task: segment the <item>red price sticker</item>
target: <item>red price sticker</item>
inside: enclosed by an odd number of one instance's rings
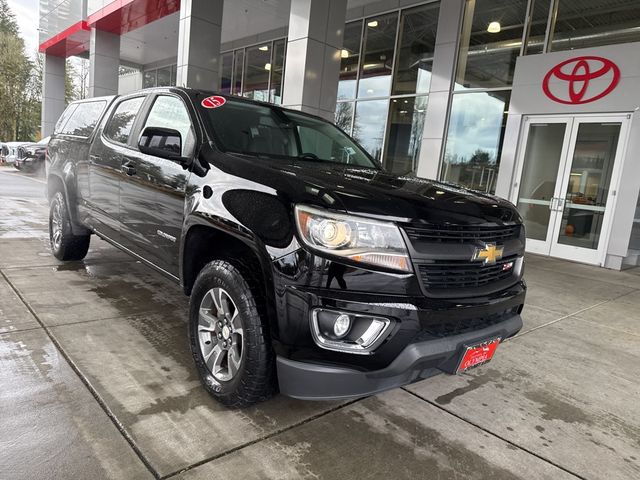
[[[220,107],[226,103],[226,99],[224,97],[220,96],[211,96],[202,100],[201,105],[205,108],[210,109],[214,109]]]

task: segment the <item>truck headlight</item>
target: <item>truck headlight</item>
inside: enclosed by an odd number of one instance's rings
[[[295,208],[296,225],[301,238],[306,246],[323,253],[343,257],[356,262],[404,272],[411,272],[411,266],[406,246],[399,229],[395,224],[355,216],[339,214],[298,204]]]

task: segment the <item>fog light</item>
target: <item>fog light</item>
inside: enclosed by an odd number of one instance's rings
[[[345,336],[348,332],[350,328],[351,324],[351,320],[349,316],[345,314],[340,314],[336,319],[334,323],[333,330],[334,333],[337,338],[341,338]]]
[[[310,323],[312,336],[317,345],[325,349],[358,354],[370,354],[389,336],[394,321],[390,319],[363,313],[350,313],[320,308],[316,308],[311,311]]]

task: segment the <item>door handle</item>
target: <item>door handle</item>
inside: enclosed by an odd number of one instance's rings
[[[122,170],[126,175],[131,176],[135,175],[136,174],[136,170],[134,166],[132,164],[128,163],[124,163],[122,166]]]
[[[558,198],[558,204],[557,211],[559,212],[563,211],[566,203],[566,199],[564,198]]]

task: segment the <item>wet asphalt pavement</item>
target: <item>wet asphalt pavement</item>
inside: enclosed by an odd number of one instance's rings
[[[300,402],[280,396],[247,410],[227,410],[210,398],[200,386],[188,348],[185,317],[188,300],[173,283],[95,237],[88,256],[83,262],[58,263],[47,250],[47,212],[41,180],[0,166],[0,479],[175,478],[204,479],[319,478],[326,479],[635,479],[640,478],[640,269],[617,272],[533,256],[528,258],[526,277],[530,288],[522,333],[501,345],[491,364],[459,377],[441,376],[376,396],[349,402]]]

